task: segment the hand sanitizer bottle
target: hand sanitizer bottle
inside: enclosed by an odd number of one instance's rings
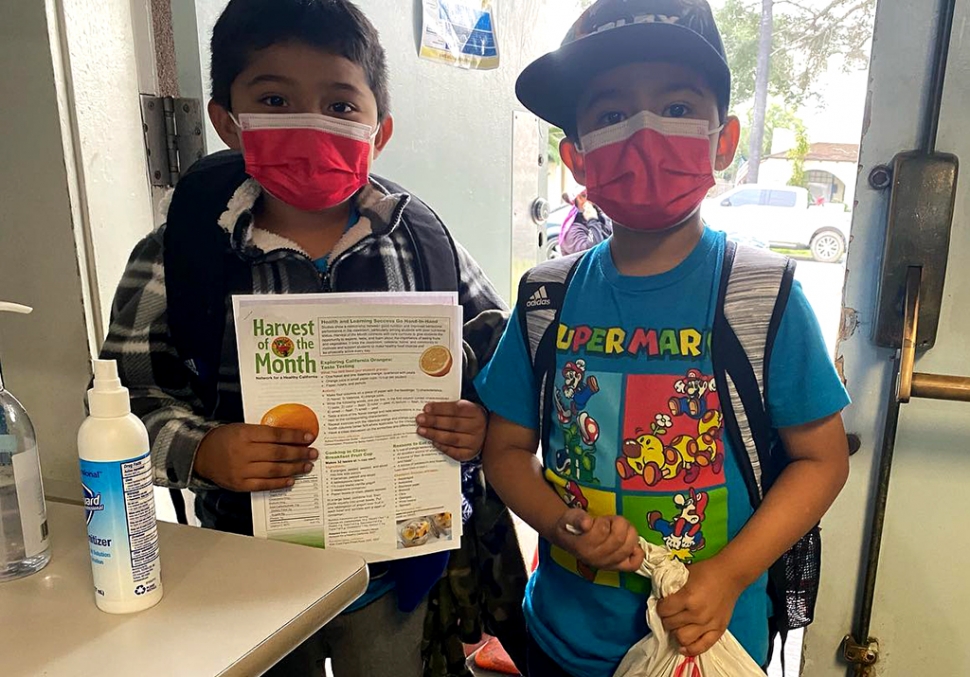
[[[153,606],[161,600],[163,592],[161,578],[149,438],[144,425],[131,411],[128,390],[121,385],[116,362],[112,360],[94,360],[94,386],[88,393],[90,414],[79,430],[78,443],[86,518],[96,604],[103,611],[116,614],[137,612]]]
[[[37,572],[49,562],[51,555],[44,495],[37,444],[34,429],[22,405],[11,393],[5,390],[0,376],[0,581],[15,579]],[[32,308],[0,301],[0,312],[30,313]]]

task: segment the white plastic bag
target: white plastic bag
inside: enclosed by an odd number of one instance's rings
[[[710,650],[695,658],[688,658],[679,653],[680,647],[674,638],[668,636],[656,611],[657,601],[675,593],[687,584],[688,568],[678,560],[672,559],[667,549],[640,540],[646,556],[638,573],[652,580],[652,592],[647,604],[647,621],[652,633],[631,648],[613,677],[764,677],[764,673],[730,632],[726,632]]]

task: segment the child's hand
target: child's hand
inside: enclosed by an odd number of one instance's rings
[[[644,558],[644,554],[639,545],[639,533],[624,517],[616,516],[592,517],[582,509],[570,509],[563,514],[555,528],[555,543],[572,554],[579,560],[594,569],[627,572],[634,572],[638,570]]]
[[[308,447],[314,436],[306,431],[237,423],[221,426],[209,432],[198,447],[193,469],[194,473],[213,482],[222,488],[239,492],[252,492],[285,488],[294,484],[293,477],[311,472],[312,462],[318,458],[318,452]]]
[[[690,575],[687,584],[675,594],[659,601],[656,608],[666,630],[674,636],[682,648],[682,653],[689,656],[698,656],[712,647],[727,630],[737,600],[744,587],[737,584],[716,557],[689,566]]]
[[[479,455],[484,445],[487,423],[487,416],[485,410],[475,403],[465,400],[455,402],[439,402],[426,405],[423,412],[416,417],[417,434],[431,441],[436,449],[458,461],[470,461]]]

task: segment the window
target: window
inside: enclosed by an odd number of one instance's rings
[[[724,201],[724,206],[736,207],[762,204],[762,195],[763,191],[756,189],[744,189],[732,195]]]
[[[793,208],[797,205],[797,196],[794,191],[780,190],[774,190],[769,193],[768,206],[774,207]]]
[[[817,184],[825,186],[836,185],[836,180],[834,175],[827,171],[819,170],[810,170],[805,172],[805,182],[809,184]]]

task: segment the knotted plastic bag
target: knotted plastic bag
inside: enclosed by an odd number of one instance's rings
[[[647,623],[653,632],[631,648],[615,673],[614,677],[764,677],[764,673],[734,637],[728,631],[707,652],[697,657],[686,657],[679,653],[681,647],[673,637],[669,637],[656,610],[658,600],[678,592],[687,582],[689,574],[687,567],[678,560],[672,559],[669,550],[649,543],[641,539],[641,544],[646,556],[638,573],[652,580],[652,590],[647,606]]]

